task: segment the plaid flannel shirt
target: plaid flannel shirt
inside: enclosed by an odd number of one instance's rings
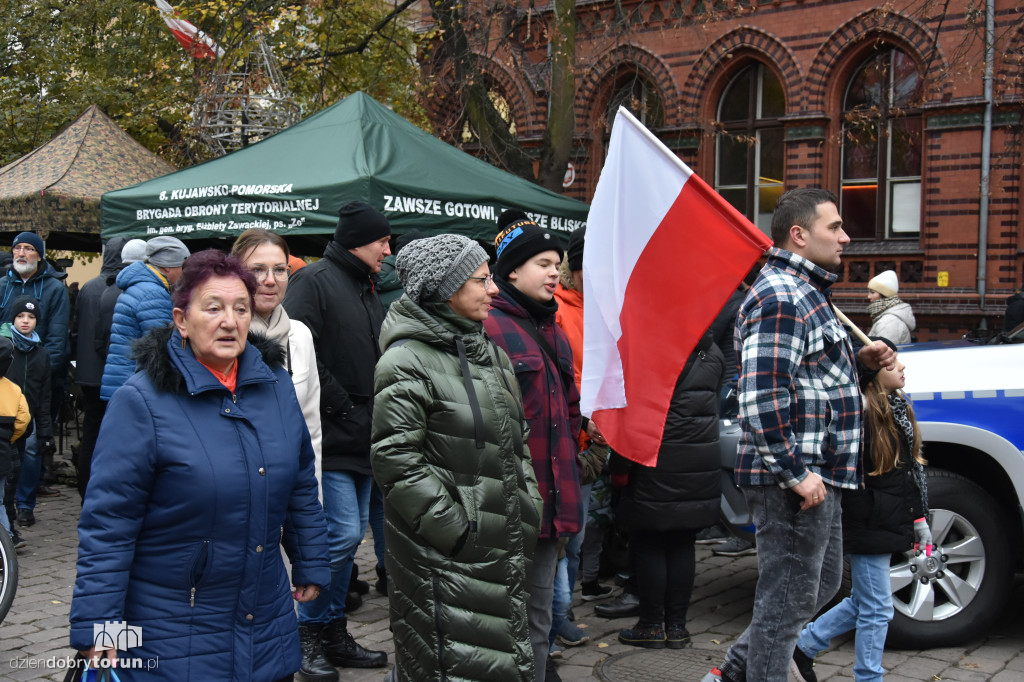
[[[583,527],[580,465],[577,456],[578,448],[576,437],[581,428],[580,397],[574,378],[572,350],[565,334],[555,323],[554,316],[538,321],[538,332],[556,352],[558,364],[554,363],[534,339],[514,318],[527,318],[528,313],[503,293],[492,300],[493,308],[484,322],[486,332],[509,356],[521,388],[525,415],[530,431],[527,442],[540,493],[544,503],[540,538],[553,538],[576,535]]]
[[[861,398],[857,378],[857,365],[848,335],[831,308],[829,287],[838,278],[804,258],[783,249],[772,248],[768,260],[740,308],[737,318],[736,348],[740,361],[739,395],[741,432],[734,475],[737,485],[777,485],[789,489],[805,478],[810,470],[820,475],[825,483],[842,488],[858,488],[860,477]]]

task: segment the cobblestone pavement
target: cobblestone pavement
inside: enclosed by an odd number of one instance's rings
[[[614,682],[624,681],[697,680],[723,657],[726,648],[748,623],[756,576],[756,557],[726,558],[713,556],[708,547],[698,546],[698,568],[688,627],[693,636],[693,649],[678,651],[641,651],[616,642],[618,630],[633,625],[633,620],[607,620],[594,616],[594,602],[575,602],[576,622],[590,634],[590,643],[565,650],[558,670],[565,682],[598,679]],[[39,499],[36,510],[37,523],[23,532],[29,544],[19,553],[20,577],[16,601],[0,629],[0,680],[62,680],[65,672],[47,668],[47,659],[73,655],[67,644],[67,619],[72,593],[77,544],[76,527],[79,505],[76,489],[62,485],[63,496]],[[980,635],[965,646],[921,651],[887,651],[884,658],[888,682],[920,682],[928,680],[1023,682],[1024,674],[1024,580],[1018,579],[1007,611],[990,634]],[[394,647],[388,627],[386,599],[371,590],[363,607],[349,616],[350,631],[361,645],[394,653]],[[852,680],[853,642],[849,637],[818,658],[816,669],[819,680]],[[361,575],[374,584],[372,541],[368,537],[357,554]],[[373,681],[383,679],[384,670],[341,670],[342,681]]]

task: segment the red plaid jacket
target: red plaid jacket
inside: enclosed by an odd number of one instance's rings
[[[575,437],[581,429],[580,396],[574,378],[572,351],[565,333],[556,325],[553,315],[537,324],[539,333],[557,353],[557,366],[517,320],[530,324],[526,310],[500,293],[492,301],[493,308],[484,323],[487,334],[509,355],[522,391],[525,414],[530,430],[527,442],[544,507],[540,535],[541,539],[575,535],[583,526],[578,449]]]

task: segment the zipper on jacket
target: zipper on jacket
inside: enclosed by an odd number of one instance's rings
[[[195,601],[198,585],[201,580],[209,562],[209,552],[210,540],[202,540],[202,543],[195,553],[189,569],[190,593],[189,599],[190,603],[190,607],[194,608]],[[206,560],[202,567],[202,572],[197,577],[197,568],[201,559]]]
[[[444,638],[442,630],[442,621],[440,611],[441,606],[439,578],[435,574],[432,578],[432,584],[434,600],[434,614],[435,628],[437,635],[437,661],[441,682],[447,681],[447,674],[445,669],[444,654]]]

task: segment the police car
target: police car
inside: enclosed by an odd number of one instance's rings
[[[906,366],[906,392],[910,395],[921,431],[929,481],[930,523],[935,545],[931,558],[911,551],[892,556],[890,575],[896,614],[890,625],[888,643],[895,647],[925,648],[954,645],[978,635],[990,626],[1009,600],[1015,570],[1020,569],[1024,527],[1024,344],[1003,336],[1004,345],[977,345],[962,341],[916,344],[900,348],[900,358]],[[739,429],[734,417],[722,421],[723,513],[730,522],[749,533],[753,531],[742,494],[731,482]]]

